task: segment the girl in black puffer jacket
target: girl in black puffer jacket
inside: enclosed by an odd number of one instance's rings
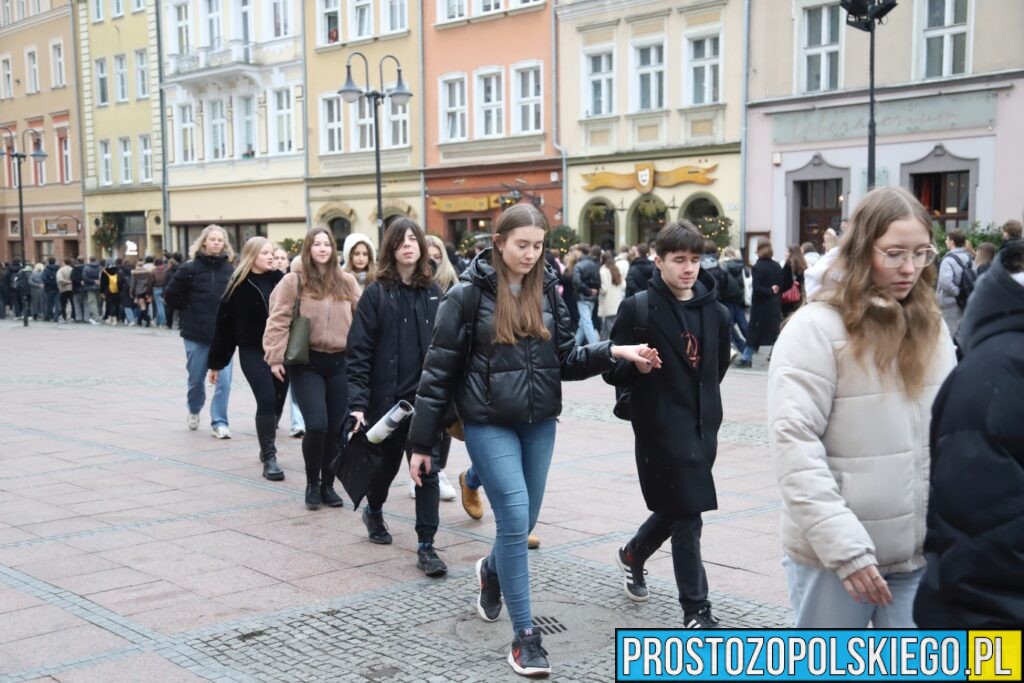
[[[530,204],[518,204],[504,211],[497,221],[494,249],[480,253],[441,304],[417,393],[409,440],[413,453],[409,473],[418,484],[423,471],[429,472],[431,458],[449,403],[453,400],[464,427],[467,448],[474,468],[488,495],[496,520],[497,538],[490,556],[477,562],[479,584],[478,611],[487,622],[499,618],[502,593],[508,603],[514,634],[509,660],[517,674],[542,675],[551,671],[532,622],[529,598],[527,537],[537,520],[553,450],[556,419],[561,410],[561,380],[582,380],[612,368],[618,358],[648,367],[660,364],[655,351],[643,345],[613,347],[609,342],[577,347],[567,308],[557,293],[557,276],[547,268],[543,252],[548,223],[542,213]]]

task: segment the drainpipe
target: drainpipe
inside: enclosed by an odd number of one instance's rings
[[[164,70],[162,36],[162,0],[156,0],[155,4],[157,44],[158,59],[159,95],[161,143],[161,169],[162,179],[161,186],[163,217],[163,226],[165,251],[168,245],[171,245],[171,226],[169,205],[167,135],[167,130],[165,114],[166,100],[164,85]],[[179,245],[175,243],[171,252],[180,251],[187,259],[187,245]]]
[[[309,43],[308,39],[303,41],[303,53],[302,57],[303,67],[302,83],[304,99],[304,114],[303,137],[305,168],[303,180],[306,216],[306,228],[308,232],[312,227],[311,223],[312,217],[310,195],[311,159],[312,153],[309,146],[309,109],[311,105],[311,95],[308,88],[308,64],[309,52],[308,47]],[[300,26],[305,27],[306,3],[301,3],[300,18]],[[319,107],[318,98],[313,106]]]
[[[551,52],[552,56],[551,63],[554,107],[553,118],[553,147],[559,153],[561,160],[562,206],[562,223],[568,225],[568,193],[566,173],[567,169],[567,150],[560,144],[560,128],[559,124],[560,114],[559,98],[558,94],[559,82],[558,67],[559,59],[558,54],[557,23],[556,10],[552,3],[551,10]]]
[[[81,243],[80,247],[88,258],[91,252],[92,231],[88,224],[88,216],[85,205],[85,197],[87,165],[85,133],[85,108],[83,104],[84,90],[81,78],[81,35],[81,28],[78,22],[79,6],[70,6],[69,10],[73,50],[73,71],[75,82],[75,120],[79,128],[78,140],[79,150],[80,171],[79,175],[82,197],[81,213],[82,213],[81,229],[79,233]],[[25,227],[23,223],[19,223],[24,234]],[[92,51],[92,41],[90,36],[89,47]],[[23,261],[26,256],[23,249],[22,257]],[[21,183],[21,178],[19,174],[19,188]],[[69,126],[69,136],[71,131]]]
[[[419,118],[420,122],[419,149],[419,171],[420,197],[422,204],[422,217],[421,221],[425,232],[430,232],[427,225],[427,198],[425,174],[426,123],[425,116],[426,100],[425,61],[425,42],[424,37],[425,33],[423,3],[415,3],[418,9],[417,22],[421,29],[418,33],[419,51],[419,84],[423,87],[423,91],[418,99]],[[441,236],[443,240],[447,242],[447,225],[443,223],[435,233]]]
[[[742,80],[741,113],[741,170],[739,238],[744,261],[748,260],[745,253],[747,226],[747,210],[748,206],[747,197],[748,173],[747,165],[748,155],[748,110],[750,59],[750,22],[751,0],[744,0],[743,33],[743,57],[742,61],[744,69]]]

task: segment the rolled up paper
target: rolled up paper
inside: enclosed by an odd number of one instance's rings
[[[379,444],[389,437],[394,430],[406,419],[413,414],[414,410],[413,406],[408,402],[401,400],[378,421],[367,433],[367,439],[370,443]]]

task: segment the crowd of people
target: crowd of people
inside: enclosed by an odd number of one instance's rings
[[[720,386],[730,366],[748,367],[758,350],[769,345],[768,433],[782,499],[781,536],[789,595],[799,628],[1008,628],[1024,622],[1024,520],[1024,433],[1016,406],[1024,388],[1024,242],[1019,221],[1004,224],[1002,247],[980,245],[973,254],[964,232],[950,229],[942,260],[933,242],[931,217],[911,194],[897,187],[869,191],[840,232],[826,231],[820,254],[813,244],[791,245],[779,264],[767,239],[759,241],[751,268],[732,247],[721,250],[685,220],[665,225],[654,242],[612,252],[581,244],[563,254],[547,248],[548,225],[541,211],[525,203],[501,213],[492,240],[465,260],[410,218],[392,220],[378,249],[363,235],[349,235],[340,250],[328,228],[311,229],[294,260],[263,237],[250,238],[237,258],[224,230],[213,224],[202,231],[185,260],[146,259],[138,265],[84,263],[9,268],[7,290],[42,274],[40,317],[61,318],[70,301],[76,321],[120,320],[169,325],[176,315],[187,356],[187,428],[198,430],[208,384],[215,388],[209,412],[213,436],[231,439],[227,412],[235,354],[255,399],[258,452],[264,478],[278,482],[286,476],[277,461],[276,432],[289,401],[293,436],[301,436],[307,508],[345,507],[331,468],[348,434],[369,428],[401,400],[416,406],[413,415],[381,443],[361,517],[370,543],[393,543],[383,512],[394,479],[406,464],[416,505],[417,567],[428,577],[444,576],[448,569],[434,545],[440,499],[456,497],[443,472],[453,436],[464,440],[472,466],[458,476],[464,508],[476,520],[484,515],[480,492],[485,490],[497,527],[491,552],[476,562],[476,612],[490,623],[507,607],[513,630],[508,662],[522,676],[545,676],[552,670],[531,614],[528,551],[542,505],[561,406],[561,383],[601,375],[616,391],[615,415],[631,423],[641,493],[651,515],[614,556],[628,600],[649,600],[645,563],[669,539],[679,600],[686,628],[716,628],[701,551],[702,514],[718,507],[713,471],[724,410]]]

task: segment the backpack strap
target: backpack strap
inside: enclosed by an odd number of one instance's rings
[[[636,317],[634,327],[634,343],[645,343],[647,336],[647,322],[649,310],[649,299],[648,292],[646,289],[637,293],[634,298],[636,303]]]

